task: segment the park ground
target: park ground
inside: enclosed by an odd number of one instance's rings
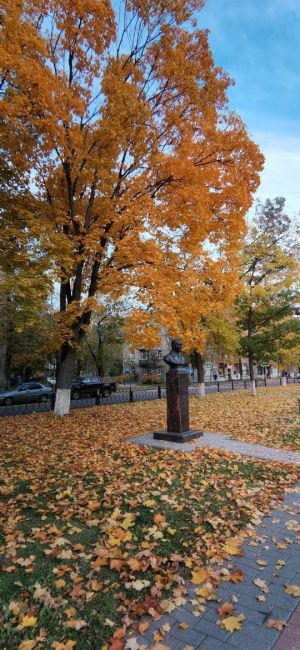
[[[185,578],[199,585],[198,606],[199,613],[219,581],[217,575],[210,567],[237,554],[244,539],[255,536],[254,528],[264,514],[281,501],[283,493],[296,483],[299,472],[295,466],[245,459],[225,451],[202,448],[190,453],[155,450],[126,443],[126,439],[165,427],[165,400],[76,410],[61,420],[49,413],[5,418],[1,420],[0,510],[2,533],[0,548],[1,573],[0,578],[0,648],[27,650],[70,650],[103,649],[122,650],[127,633],[133,629],[143,634],[143,616],[148,613],[154,619],[182,603]],[[210,395],[204,399],[192,398],[190,402],[191,426],[215,433],[227,433],[244,441],[293,450],[300,449],[299,386],[260,389],[255,399],[245,392]]]

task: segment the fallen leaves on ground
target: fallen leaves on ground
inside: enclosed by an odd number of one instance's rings
[[[300,586],[299,586],[295,584],[287,584],[285,587],[284,591],[289,595],[291,595],[294,597],[300,597]]]
[[[237,631],[241,629],[242,628],[242,624],[245,619],[245,615],[241,614],[237,616],[230,616],[226,618],[225,618],[219,622],[220,627],[224,628],[226,631],[231,632]]]
[[[234,610],[234,605],[231,603],[226,602],[217,610],[219,615],[219,616],[224,617],[233,614]]]
[[[253,535],[253,528],[265,513],[280,500],[283,490],[294,483],[298,474],[295,467],[244,459],[224,451],[198,448],[192,454],[140,447],[126,442],[126,438],[163,427],[166,404],[162,401],[72,411],[68,417],[59,420],[49,413],[2,419],[0,479],[2,483],[0,513],[3,532],[0,549],[1,558],[0,595],[3,606],[0,616],[0,646],[26,649],[44,646],[56,650],[85,650],[107,644],[110,650],[123,650],[125,632],[132,628],[138,632],[139,619],[146,615],[154,621],[186,603],[185,578],[191,579],[197,587],[193,611],[200,616],[207,601],[216,599],[215,591],[222,580],[239,583],[244,577],[241,571],[222,571],[222,562],[242,553],[241,547],[245,537]],[[205,403],[206,417],[218,421],[220,405],[225,403],[228,396],[216,396],[216,409],[209,414],[211,401],[192,400],[192,411],[197,406],[199,424]],[[243,619],[228,615],[223,622],[237,630]],[[243,427],[249,411],[246,406],[243,416]],[[156,646],[163,645],[163,640],[156,640]]]
[[[290,385],[285,387],[274,388],[270,387],[258,389],[256,397],[252,397],[248,391],[241,391],[207,395],[204,399],[196,399],[190,400],[190,413],[193,426],[209,432],[222,433],[228,433],[233,437],[250,443],[261,444],[270,447],[284,448],[292,450],[300,450],[300,419],[298,401],[300,394],[300,387],[296,385]]]
[[[281,632],[286,625],[285,621],[277,619],[269,619],[266,623],[266,627],[269,629],[274,629]]]
[[[257,578],[253,580],[253,582],[257,587],[261,589],[262,592],[267,593],[269,592],[269,589],[265,581],[261,579]]]

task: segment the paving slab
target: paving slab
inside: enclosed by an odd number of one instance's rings
[[[270,461],[296,464],[300,464],[300,451],[291,451],[283,449],[271,448],[263,445],[247,443],[233,438],[226,434],[219,434],[204,432],[201,438],[192,443],[179,443],[154,439],[152,434],[144,434],[127,440],[127,442],[144,446],[148,446],[159,449],[163,449],[193,453],[195,449],[203,447],[208,447],[216,449],[223,449],[244,456]]]
[[[300,597],[295,597],[285,592],[286,586],[292,584],[300,587],[300,518],[300,486],[291,489],[279,506],[270,512],[257,527],[255,531],[263,529],[263,536],[246,541],[243,546],[244,556],[231,558],[225,565],[233,571],[239,568],[243,571],[245,580],[237,584],[222,580],[216,594],[217,601],[207,601],[204,613],[199,616],[194,616],[190,601],[194,598],[195,586],[187,584],[187,592],[186,603],[173,610],[170,615],[164,614],[159,621],[152,621],[144,636],[136,638],[138,645],[147,648],[155,647],[153,635],[166,621],[170,623],[170,631],[163,637],[160,644],[173,650],[183,650],[188,646],[190,650],[254,650],[300,650]],[[243,614],[245,618],[239,631],[228,632],[220,627],[218,609],[225,602],[234,602],[235,615]],[[285,626],[282,632],[268,626],[272,620],[282,621]],[[267,588],[266,592],[253,583],[255,576],[264,580]],[[274,526],[279,519],[281,523],[281,534],[276,530],[276,539],[274,543]],[[276,544],[284,540],[288,540],[286,549],[276,548]],[[296,557],[298,572],[289,570],[289,560],[295,568]],[[256,562],[264,558],[268,566],[261,566]],[[277,565],[278,560],[285,562],[280,570]],[[270,542],[273,541],[272,551],[269,553]],[[258,600],[262,595],[266,600]],[[180,628],[181,623],[185,629]]]

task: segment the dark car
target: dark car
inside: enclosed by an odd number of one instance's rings
[[[0,393],[0,405],[8,405],[32,402],[44,402],[51,398],[52,388],[37,382],[28,382],[22,384],[16,388],[10,389]]]
[[[71,399],[77,400],[86,397],[109,396],[112,392],[116,391],[116,383],[108,381],[104,381],[98,376],[86,376],[77,378],[72,382],[71,393]]]

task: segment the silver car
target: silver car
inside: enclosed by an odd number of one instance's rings
[[[29,382],[22,384],[16,388],[7,390],[1,393],[0,394],[0,405],[8,405],[24,403],[35,402],[44,402],[51,398],[52,388],[44,385],[37,382]]]

